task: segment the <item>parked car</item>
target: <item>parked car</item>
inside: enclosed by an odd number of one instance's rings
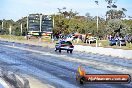
[[[90,38],[86,38],[84,42],[85,43],[91,43],[89,44],[93,43],[96,43],[96,39],[98,38],[94,37],[88,37]]]
[[[109,45],[111,46],[116,45],[116,41],[117,42],[115,39],[111,39],[110,41],[109,39]]]
[[[87,40],[91,43],[96,43],[96,37],[92,37]]]
[[[121,46],[119,45],[123,46],[126,46],[126,42],[125,39],[122,39],[117,41],[117,45]]]
[[[69,41],[73,41],[74,38],[73,35],[68,35],[67,37],[66,35],[66,40]]]
[[[74,48],[74,47],[70,41],[62,40],[60,41],[57,43],[56,43],[55,47],[55,51],[59,50],[60,53],[62,49],[63,50],[66,50],[68,54],[69,50],[71,54],[72,52]]]

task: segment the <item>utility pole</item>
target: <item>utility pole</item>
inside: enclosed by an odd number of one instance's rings
[[[23,24],[21,22],[21,35],[22,37],[23,28]]]
[[[42,32],[42,14],[40,14],[40,24],[39,37],[39,42],[41,42]]]
[[[29,22],[28,21],[29,19],[27,15],[27,34],[29,29],[28,28]]]
[[[11,36],[12,30],[12,26],[10,25],[9,30],[10,42],[11,40]]]
[[[42,14],[40,14],[40,28],[39,32],[42,32]]]
[[[98,35],[98,23],[99,25],[98,16],[98,5],[99,7],[98,1],[95,1],[95,2],[97,6],[97,23],[96,21],[97,27],[97,33]],[[98,36],[97,36],[96,43],[96,47],[98,47]]]
[[[52,22],[53,20],[53,29],[54,27],[54,15],[53,18]]]
[[[54,29],[54,24],[55,26],[54,21],[55,13],[52,20],[53,24],[52,28],[53,27]],[[53,34],[53,30],[51,35],[52,43],[54,41]]]
[[[9,35],[11,35],[12,31],[12,26],[10,24],[9,31]]]
[[[2,31],[4,29],[3,26],[4,24],[2,20]]]

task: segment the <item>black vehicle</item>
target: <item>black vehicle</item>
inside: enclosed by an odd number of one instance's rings
[[[60,42],[56,43],[55,47],[55,51],[59,50],[60,53],[61,51],[62,50],[66,50],[68,54],[69,50],[71,54],[72,52],[74,48],[74,47],[70,41],[61,40],[62,41],[58,41]]]
[[[126,46],[126,42],[125,39],[122,39],[117,41],[117,45],[121,46],[119,45],[123,46]]]
[[[110,41],[109,39],[109,45],[111,46],[116,45],[116,41],[117,42],[115,39],[111,39]]]

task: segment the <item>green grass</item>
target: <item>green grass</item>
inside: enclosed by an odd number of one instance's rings
[[[98,45],[99,47],[110,48],[121,49],[128,50],[132,50],[132,44],[128,43],[126,43],[126,46],[120,46],[122,47],[118,46],[109,46],[109,44],[108,40],[98,40]],[[20,36],[6,35],[0,35],[0,38],[7,39],[9,39],[11,41],[16,41],[14,40],[21,41],[27,41],[25,37],[24,39],[24,36]],[[91,46],[95,47],[96,45],[96,43],[88,44],[89,43],[84,43],[80,41],[78,43],[74,42],[71,42],[75,45],[78,45]],[[52,41],[50,37],[42,37],[42,40],[40,41],[45,42],[51,42]],[[33,38],[33,40],[31,37],[30,41],[35,42],[36,42],[40,39],[37,38]],[[54,41],[55,44],[57,41]],[[99,45],[100,42],[100,47]]]
[[[103,47],[110,48],[121,49],[128,50],[132,50],[132,44],[128,43],[126,43],[126,46],[119,46],[117,45],[113,46],[109,46],[109,41],[107,40],[99,40],[98,43],[101,43],[102,48]]]
[[[121,46],[121,47],[117,45],[118,46],[109,46],[109,41],[107,40],[98,40],[97,43],[98,43],[98,47],[111,48],[118,49],[131,50],[132,50],[132,44],[128,43],[126,43],[126,46]],[[86,43],[84,43],[80,41],[77,43],[72,42],[73,44],[78,45],[91,46],[95,47],[96,45],[96,43],[90,43],[92,44]],[[100,47],[99,45],[100,42]]]
[[[13,40],[25,40],[27,39],[23,37],[25,36],[19,36],[7,35],[0,35],[0,38],[8,39]]]
[[[42,37],[42,41],[45,42],[51,42],[52,41],[50,36],[48,37]]]

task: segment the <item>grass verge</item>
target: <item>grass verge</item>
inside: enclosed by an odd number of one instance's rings
[[[111,48],[118,49],[131,50],[132,50],[132,44],[130,43],[126,43],[126,46],[117,46],[119,45],[115,46],[109,46],[109,41],[107,40],[98,40],[97,43],[98,43],[98,47]],[[16,41],[14,40],[21,41],[27,41],[25,37],[24,36],[20,36],[6,35],[0,35],[0,38],[7,39],[9,39],[11,41]],[[95,47],[96,45],[96,43],[92,43],[90,44],[81,42],[80,40],[78,43],[74,42],[71,42],[75,45],[78,45],[91,46]],[[42,37],[41,41],[44,42],[51,43],[52,41],[50,37]],[[36,42],[40,40],[37,38],[32,38],[34,39],[30,39],[30,41],[35,42]],[[57,41],[54,41],[55,44]]]

